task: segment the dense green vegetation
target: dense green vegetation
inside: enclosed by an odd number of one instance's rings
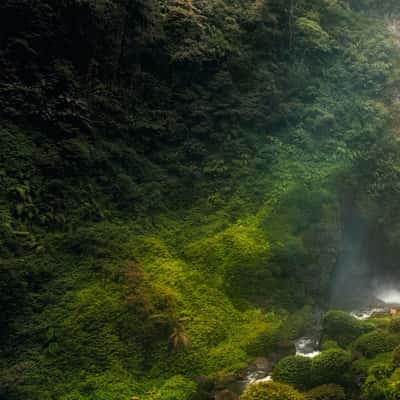
[[[346,383],[350,369],[351,362],[351,358],[349,353],[341,349],[329,349],[322,352],[313,359],[301,356],[289,356],[282,359],[275,365],[273,372],[273,380],[279,382],[289,384],[300,390],[303,390],[321,385],[335,383]],[[385,347],[382,352],[388,351]],[[377,350],[376,354],[380,353]]]
[[[274,385],[285,388],[288,383],[291,389],[297,388],[307,400],[363,399],[368,400],[374,399],[393,400],[398,398],[400,394],[399,375],[399,357],[400,347],[394,344],[400,340],[400,335],[389,330],[392,324],[387,324],[386,328],[375,329],[367,334],[360,333],[344,350],[337,347],[324,350],[312,360],[304,357],[294,356],[284,358],[275,365],[273,372]],[[269,393],[275,391],[268,387],[270,383],[250,385],[246,393],[247,398],[254,400],[268,398]],[[382,320],[387,319],[386,315],[369,320],[368,324],[375,328],[382,326]],[[354,333],[354,327],[347,323],[348,334]],[[334,314],[340,315],[340,312],[330,312],[325,318],[325,322]],[[326,335],[330,325],[325,325],[322,334]],[[353,318],[353,324],[362,323]]]
[[[214,385],[247,366],[253,358],[292,347],[291,341],[309,327],[313,306],[327,306],[338,260],[351,244],[346,242],[354,220],[364,226],[372,260],[383,254],[381,267],[393,273],[400,246],[399,195],[400,149],[396,134],[398,48],[381,12],[395,14],[399,8],[393,1],[357,0],[134,0],[2,0],[0,7],[0,400],[126,400],[136,395],[145,400],[198,400],[212,398]],[[400,377],[390,358],[382,368],[373,359],[397,346],[398,328],[360,323],[335,310],[324,318],[324,339],[328,349],[310,363],[312,382],[302,382],[293,358],[277,375],[300,390],[327,384],[342,384],[346,393],[392,399],[398,392]],[[340,400],[341,388],[329,385],[303,394],[285,384],[268,383],[250,387],[242,399],[317,399],[326,390]],[[351,365],[350,350],[358,353],[359,386],[341,376]]]
[[[342,311],[338,311],[330,311],[324,315],[323,319],[324,335],[324,339],[329,339],[342,346],[346,346],[364,333],[373,330],[374,326],[365,321],[358,320],[346,312]]]
[[[275,366],[273,372],[273,377],[274,381],[282,382],[293,386],[299,389],[305,389],[310,386],[311,374],[311,366],[312,362],[309,358],[301,356],[289,356],[280,360]]]
[[[288,385],[276,383],[260,383],[262,384],[250,385],[241,397],[241,399],[246,400],[304,400],[305,398],[302,394],[294,389]]]
[[[334,384],[325,384],[327,385],[322,385],[315,388],[306,393],[306,400],[346,400],[346,395],[344,390],[341,386]]]

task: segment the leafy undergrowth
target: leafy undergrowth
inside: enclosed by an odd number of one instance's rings
[[[36,338],[19,353],[20,360],[10,368],[7,360],[2,366],[1,376],[6,388],[18,386],[18,396],[38,396],[42,399],[125,399],[129,396],[139,395],[146,399],[168,398],[167,393],[176,390],[203,390],[198,377],[205,376],[219,380],[244,368],[256,356],[269,354],[282,342],[296,337],[301,333],[310,314],[307,310],[288,319],[287,309],[295,311],[312,296],[313,285],[294,296],[290,294],[299,287],[295,274],[291,279],[281,280],[286,268],[291,268],[293,262],[305,264],[299,257],[299,251],[303,251],[305,259],[309,259],[302,240],[293,235],[294,224],[282,213],[292,209],[297,219],[295,224],[308,223],[293,207],[291,198],[300,195],[318,205],[327,198],[316,192],[306,195],[298,189],[293,176],[292,187],[277,188],[258,210],[249,213],[244,203],[235,197],[222,209],[208,202],[200,203],[188,211],[155,217],[151,223],[145,220],[104,222],[80,228],[73,232],[49,235],[43,239],[29,259],[25,258],[17,261],[31,264],[38,274],[42,271],[50,276],[42,281],[39,291],[29,296],[26,312],[9,326],[21,340]],[[317,174],[308,184],[320,185],[320,178]],[[283,241],[293,242],[293,250],[283,246]],[[8,349],[11,355],[15,349],[11,340]],[[328,218],[331,214],[327,208],[321,210]],[[47,265],[52,265],[54,270],[49,271]],[[28,326],[27,315],[31,315]]]
[[[313,305],[327,304],[330,281],[342,247],[343,208],[349,207],[374,226],[377,220],[391,220],[389,235],[396,248],[396,219],[377,211],[380,195],[396,216],[396,196],[384,191],[397,187],[399,146],[390,133],[390,111],[396,112],[388,85],[396,86],[395,49],[381,19],[360,11],[367,4],[351,1],[298,1],[294,10],[290,1],[137,1],[133,2],[80,0],[23,2],[5,0],[0,3],[0,21],[5,30],[0,39],[0,148],[0,258],[0,315],[1,321],[0,398],[8,400],[125,400],[137,395],[146,400],[202,400],[211,396],[213,382],[239,370],[256,356],[266,356],[305,330]],[[312,364],[321,389],[343,394],[330,380],[346,385],[329,374],[349,366],[348,351],[338,349],[336,344]],[[330,339],[345,347],[372,328],[357,325],[347,336]],[[378,342],[380,331],[362,340]],[[303,396],[289,388],[289,399]],[[356,348],[365,352],[361,338]],[[277,386],[277,396],[288,387]]]

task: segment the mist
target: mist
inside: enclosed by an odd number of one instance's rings
[[[342,241],[341,250],[331,288],[331,304],[336,307],[352,310],[352,309],[384,306],[392,304],[400,304],[400,278],[395,259],[388,248],[384,233],[379,230],[376,225],[372,226],[361,218],[354,207],[349,207],[342,220]]]

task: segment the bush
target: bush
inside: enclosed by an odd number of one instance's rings
[[[366,332],[371,329],[369,325],[362,321],[358,320],[354,317],[345,312],[339,311],[331,311],[324,315],[323,322],[323,334],[329,338],[337,342],[340,346],[344,347],[348,345],[358,337]]]
[[[306,389],[310,384],[311,360],[310,358],[299,356],[289,356],[282,359],[278,362],[274,368],[273,373],[273,377],[274,381],[280,382],[292,385],[299,389]]]
[[[391,319],[389,326],[390,331],[397,333],[400,333],[400,317],[395,317]]]
[[[307,392],[306,396],[306,400],[345,400],[346,396],[343,387],[335,384],[326,384],[317,387]]]
[[[289,316],[282,325],[282,332],[283,336],[290,340],[294,340],[302,336],[305,332],[309,331],[313,328],[314,320],[314,316],[313,311],[311,306],[304,306],[303,308]]]
[[[393,373],[390,378],[387,385],[389,389],[389,396],[386,396],[392,400],[396,400],[400,399],[400,368],[397,368]]]
[[[321,345],[321,350],[323,351],[333,349],[340,349],[340,347],[336,341],[330,340],[324,340]]]
[[[395,368],[396,368],[400,367],[400,346],[397,346],[393,351],[392,359],[392,363]]]
[[[253,384],[249,385],[241,397],[241,400],[305,400],[304,396],[294,388],[288,385],[272,382],[261,382],[263,383]]]
[[[392,370],[389,366],[383,364],[379,364],[370,368],[369,373],[366,379],[361,388],[362,394],[362,399],[369,400],[374,400],[389,399],[389,393],[390,389],[389,378],[391,374]]]
[[[352,374],[358,377],[362,382],[368,374],[371,369],[378,365],[384,365],[391,366],[392,357],[392,353],[390,352],[388,353],[382,353],[373,358],[360,357],[356,359],[355,360],[353,356],[352,369]]]
[[[188,400],[192,398],[196,392],[197,387],[196,383],[180,375],[176,375],[169,379],[164,384],[154,396],[153,396],[151,400]]]
[[[256,356],[261,355],[259,354],[267,355],[274,351],[280,346],[282,339],[282,333],[280,327],[280,322],[273,325],[269,329],[262,333],[253,341],[246,347],[246,351],[251,355]],[[286,354],[294,354],[296,350],[293,342],[290,342],[292,348],[288,349],[289,353],[283,353]]]
[[[351,357],[349,353],[340,349],[332,349],[323,352],[312,360],[311,367],[311,372],[312,380],[315,385],[321,385],[331,383],[344,383],[346,374],[349,371],[351,363]]]
[[[354,350],[359,352],[367,357],[373,357],[380,353],[388,352],[394,349],[397,344],[399,344],[399,338],[395,335],[379,329],[368,333],[361,336],[354,342],[352,346]]]

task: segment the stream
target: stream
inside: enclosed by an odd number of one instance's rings
[[[280,359],[270,360],[266,358],[260,357],[245,370],[240,374],[240,378],[227,385],[227,390],[236,396],[240,396],[249,384],[256,384],[261,382],[272,381],[272,373],[273,365]],[[295,350],[295,354],[300,356],[312,358],[316,357],[321,353],[320,346],[322,311],[318,311],[315,315],[315,324],[313,331],[299,338],[294,341]],[[373,305],[348,312],[349,314],[360,320],[364,320],[369,318],[375,313],[384,312],[388,312],[393,304],[400,305],[400,292],[392,292],[376,297],[377,302]],[[231,397],[235,399],[240,397]]]
[[[257,361],[245,371],[243,377],[228,385],[228,390],[238,395],[242,394],[245,388],[250,384],[256,384],[262,382],[272,381],[272,363],[267,363],[263,366],[261,360],[257,369]],[[294,343],[296,350],[296,355],[313,358],[320,354],[319,347],[319,336],[313,336],[304,336],[294,341]]]
[[[246,387],[250,384],[256,384],[262,382],[272,381],[272,368],[274,363],[278,361],[272,362],[267,362],[267,359],[263,358],[259,358],[244,371],[242,377],[228,385],[228,390],[238,395],[241,395]],[[319,346],[321,313],[319,313],[315,331],[294,341],[295,351],[295,355],[306,357],[313,358],[320,354]]]

